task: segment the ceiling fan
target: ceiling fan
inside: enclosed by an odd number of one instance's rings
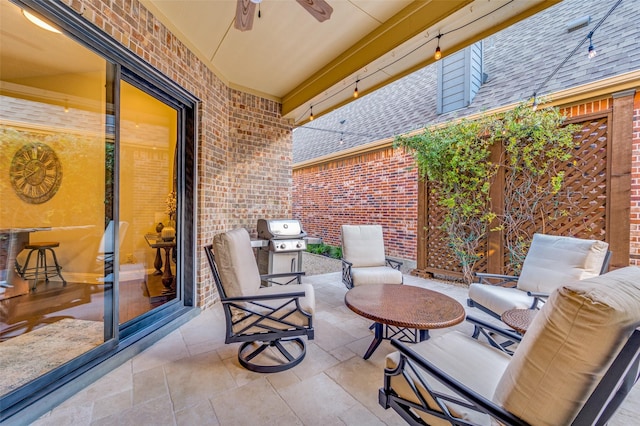
[[[256,5],[262,2],[262,0],[237,0],[236,16],[235,23],[235,28],[244,31],[250,30],[252,28]],[[322,22],[329,19],[334,9],[324,0],[295,0],[320,22]]]

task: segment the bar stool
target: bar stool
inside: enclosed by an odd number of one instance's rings
[[[16,268],[23,279],[27,280],[34,279],[32,290],[36,290],[37,281],[40,276],[44,276],[45,281],[48,283],[50,277],[57,276],[62,280],[64,286],[66,286],[66,281],[61,274],[61,267],[58,262],[54,249],[59,247],[59,242],[36,242],[25,245],[25,249],[29,249],[30,251],[27,256],[24,266],[20,267],[16,260]],[[54,265],[47,265],[47,250],[51,253]],[[31,255],[36,252],[35,266],[29,266]]]

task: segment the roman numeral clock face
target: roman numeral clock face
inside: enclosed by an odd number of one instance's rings
[[[10,179],[13,187],[19,198],[28,203],[35,204],[41,204],[51,199],[55,194],[60,186],[62,178],[62,166],[56,154],[49,146],[42,143],[31,143],[24,146],[17,151],[12,160],[10,171]]]

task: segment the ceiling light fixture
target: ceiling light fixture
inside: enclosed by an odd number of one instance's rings
[[[442,37],[442,34],[438,34],[437,38],[438,42],[437,47],[435,51],[434,58],[436,61],[441,59],[442,55],[440,46],[439,45],[440,38]]]
[[[22,13],[25,17],[27,19],[32,23],[39,27],[48,31],[60,34],[61,32],[57,29],[51,25],[39,18],[27,11],[23,9]]]

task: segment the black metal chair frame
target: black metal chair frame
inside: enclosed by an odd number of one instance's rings
[[[341,258],[342,264],[342,281],[345,285],[347,289],[353,288],[352,267],[353,263]],[[400,271],[403,263],[404,262],[388,258],[385,258],[385,265]]]
[[[422,426],[426,425],[423,419],[416,415],[414,411],[421,411],[449,422],[453,425],[471,425],[474,424],[453,416],[446,404],[451,403],[486,414],[506,425],[526,425],[527,423],[505,410],[495,403],[480,395],[449,375],[402,343],[394,339],[390,343],[400,351],[400,361],[396,369],[384,369],[384,385],[379,391],[379,403],[384,409],[392,408],[410,425]],[[640,329],[635,329],[622,349],[573,421],[572,425],[605,425],[623,401],[639,378],[640,342]],[[399,397],[391,385],[391,376],[402,375],[412,390],[418,403]],[[436,391],[425,379],[421,371],[426,372],[453,392],[456,396]],[[414,381],[415,377],[436,403],[439,410],[430,408],[424,396],[418,389]],[[504,331],[495,327],[494,332],[501,333]]]
[[[520,276],[502,275],[500,274],[484,273],[475,272],[474,274],[478,279],[480,284],[507,287],[515,287]],[[542,305],[549,297],[549,293],[527,292],[527,295],[534,298],[532,304],[528,309],[539,309]],[[479,303],[474,301],[469,298],[466,303],[470,307],[475,307],[497,319],[501,319],[500,315],[492,311]],[[607,251],[600,273],[602,275],[608,271],[611,257],[611,251]]]
[[[285,293],[239,297],[227,297],[216,264],[212,245],[207,245],[205,249],[207,257],[221,301],[226,321],[225,343],[243,342],[238,351],[238,359],[240,364],[249,370],[264,373],[279,372],[296,366],[303,360],[306,354],[306,346],[304,341],[300,336],[305,336],[312,341],[314,337],[313,318],[311,314],[304,311],[300,306],[299,299],[306,296],[304,291],[293,291]],[[269,347],[279,351],[287,361],[279,364],[267,365],[252,361]],[[287,318],[298,311],[308,319],[308,326],[302,326],[291,323]],[[261,275],[262,280],[298,275],[304,275],[304,272]],[[299,351],[297,355],[292,355],[282,343],[297,345]],[[286,329],[275,328],[268,323],[272,321],[285,325]],[[264,303],[271,300],[282,300],[277,306],[270,306]],[[234,331],[234,326],[242,322],[248,323],[240,330]],[[234,312],[243,314],[234,320]],[[254,343],[258,343],[257,348],[253,349]],[[261,330],[256,333],[255,328]],[[296,309],[291,309],[294,304]]]

